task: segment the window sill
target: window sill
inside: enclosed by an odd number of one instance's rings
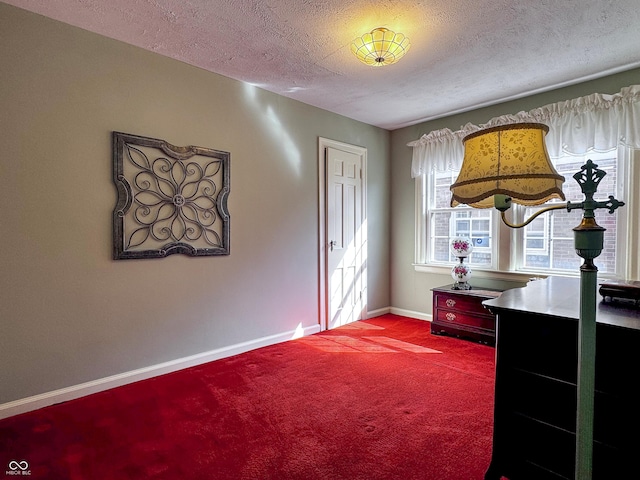
[[[535,271],[524,271],[516,272],[508,271],[480,270],[475,266],[472,271],[472,278],[479,278],[520,282],[526,282],[533,280],[544,279],[551,275],[561,277],[579,278],[580,274],[579,270],[574,272],[566,271],[558,271],[550,274],[550,273]],[[440,274],[450,276],[453,265],[413,264],[415,271],[423,273],[427,273]],[[625,280],[610,273],[598,273],[598,282],[612,280]]]
[[[532,272],[511,272],[488,270],[479,270],[476,266],[472,271],[472,278],[482,278],[511,281],[526,282],[533,278],[538,279],[545,278],[549,275]],[[415,271],[423,273],[429,273],[440,274],[450,276],[451,272],[452,266],[442,265],[414,264]],[[562,276],[578,276],[576,275],[565,275],[563,272]]]

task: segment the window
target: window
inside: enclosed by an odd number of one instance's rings
[[[555,210],[541,215],[523,230],[522,236],[524,246],[523,253],[518,259],[518,269],[530,271],[577,271],[583,260],[575,254],[573,228],[579,224],[582,214],[579,210],[568,212],[564,210]],[[619,186],[617,151],[613,150],[605,153],[592,153],[582,156],[572,156],[568,155],[552,160],[558,172],[566,178],[563,188],[567,201],[581,202],[584,198],[579,185],[572,177],[588,159],[593,160],[599,168],[607,172],[599,187],[596,200],[612,195],[617,198],[622,198],[622,190]],[[616,250],[618,234],[617,212],[610,215],[606,209],[600,209],[596,211],[596,222],[606,229],[605,235],[604,250],[595,261],[601,274],[616,274]],[[516,210],[520,219],[524,220],[544,206],[527,208],[517,205]],[[549,203],[561,203],[556,200]],[[514,238],[519,241],[517,233]]]
[[[467,124],[455,131],[445,128],[432,131],[407,145],[413,148],[410,176],[416,179],[416,270],[444,273],[444,267],[451,265],[443,248],[447,234],[468,231],[478,246],[472,262],[476,264],[475,272],[508,272],[507,276],[491,273],[486,275],[511,278],[513,273],[521,272],[524,278],[536,273],[568,273],[575,276],[582,261],[574,252],[573,228],[579,224],[582,216],[580,210],[569,212],[559,209],[539,217],[526,228],[510,229],[504,225],[495,209],[477,212],[463,206],[453,209],[449,207],[449,186],[457,177],[457,172],[433,173],[459,167],[464,155],[464,137],[482,128],[520,122],[542,122],[550,128],[545,140],[551,158],[555,158],[558,170],[566,176],[565,191],[569,200],[581,202],[583,198],[578,185],[572,177],[589,158],[608,173],[601,182],[596,201],[605,200],[609,194],[626,203],[612,215],[603,209],[596,210],[597,222],[606,229],[604,250],[595,261],[601,276],[633,280],[640,279],[640,257],[636,254],[640,240],[640,187],[640,133],[636,121],[640,116],[640,85],[631,85],[614,94],[598,93],[542,106],[525,112],[493,118],[483,125]],[[513,223],[521,223],[535,208],[513,207],[507,214]],[[570,156],[563,152],[590,152],[582,157]]]
[[[426,247],[427,263],[447,263],[456,261],[456,257],[450,253],[449,245],[451,238],[458,236],[468,237],[473,240],[474,250],[467,260],[468,264],[490,268],[495,268],[494,235],[494,215],[491,209],[476,209],[464,206],[450,207],[451,194],[449,188],[457,176],[458,172],[436,172],[422,177],[423,186],[420,190],[425,192],[424,201],[426,220],[425,234],[429,237],[421,240],[429,245]]]
[[[547,256],[549,251],[548,247],[551,241],[550,237],[551,235],[549,220],[550,215],[552,212],[548,215],[542,215],[533,220],[525,229],[524,234],[524,247],[527,256],[531,256],[540,255]],[[527,209],[527,214],[530,214],[529,209]]]
[[[546,212],[522,229],[510,229],[502,224],[499,213],[494,209],[476,209],[462,205],[454,208],[450,207],[451,192],[449,188],[458,176],[458,171],[434,172],[424,174],[417,178],[417,189],[421,208],[418,223],[417,253],[418,263],[433,265],[449,265],[457,260],[449,251],[449,239],[459,235],[471,238],[475,249],[466,262],[482,270],[505,270],[514,272],[547,274],[554,273],[578,274],[582,259],[575,254],[573,228],[579,224],[582,214],[581,210],[567,211],[563,209]],[[619,199],[624,199],[624,162],[618,159],[618,153],[616,149],[603,153],[592,152],[583,156],[565,156],[552,160],[559,173],[566,177],[563,189],[568,201],[581,202],[584,198],[579,185],[572,177],[588,159],[593,160],[599,168],[607,172],[599,187],[596,199],[601,200],[611,195]],[[619,210],[610,215],[606,209],[598,209],[596,213],[597,222],[606,229],[604,250],[595,262],[602,276],[624,276],[620,260],[625,251],[623,222],[618,221]],[[507,214],[516,224],[526,219],[546,204],[539,207],[525,207],[516,204]]]

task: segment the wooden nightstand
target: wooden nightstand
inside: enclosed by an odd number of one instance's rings
[[[431,334],[448,334],[477,341],[491,345],[495,345],[495,316],[482,305],[483,301],[501,296],[502,290],[485,289],[453,290],[452,284],[432,289],[433,295],[433,314],[431,329]]]

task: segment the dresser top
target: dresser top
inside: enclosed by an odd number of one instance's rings
[[[580,299],[580,278],[571,278],[551,276],[545,279],[530,282],[524,287],[507,290],[498,298],[488,300],[482,303],[495,313],[510,310],[579,320]],[[631,328],[640,330],[640,310],[619,304],[610,302],[604,303],[599,294],[596,300],[597,315],[596,313],[597,322],[612,325]]]
[[[468,290],[457,289],[453,289],[453,284],[449,284],[441,287],[432,288],[432,292],[437,292],[457,295],[470,296],[480,297],[487,298],[494,298],[500,296],[503,290],[491,289],[472,288]]]

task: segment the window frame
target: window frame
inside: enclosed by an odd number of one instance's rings
[[[432,221],[431,213],[460,212],[471,212],[486,211],[487,215],[483,218],[477,218],[469,217],[471,233],[473,230],[471,225],[474,220],[489,219],[490,223],[489,231],[490,235],[490,247],[482,247],[481,252],[491,254],[491,260],[490,264],[473,262],[473,252],[466,262],[473,267],[474,271],[479,270],[494,271],[498,270],[498,242],[500,218],[496,213],[495,209],[487,209],[481,210],[463,205],[455,207],[445,207],[431,208],[429,202],[429,193],[435,186],[435,176],[431,172],[416,178],[416,211],[421,213],[417,214],[416,229],[416,265],[443,267],[451,268],[455,263],[454,261],[441,261],[432,259],[432,253],[434,237],[427,235]],[[451,238],[451,225],[449,238]]]
[[[579,276],[579,269],[551,269],[524,267],[524,229],[512,229],[503,224],[498,211],[490,208],[493,228],[491,247],[493,251],[491,266],[473,264],[474,277],[483,277],[511,279],[528,279],[534,276],[562,275],[569,276]],[[433,187],[434,172],[428,172],[415,178],[416,206],[416,224],[415,261],[414,266],[417,271],[436,273],[447,273],[456,262],[430,261],[430,248],[432,241],[429,236],[430,212],[435,209],[429,207],[429,189]],[[639,221],[632,218],[630,204],[617,211],[615,271],[611,272],[598,272],[601,278],[630,278],[629,273],[633,266],[626,262],[628,241],[630,233],[638,229]],[[632,192],[631,187],[635,172],[638,177],[638,168],[633,169],[633,162],[640,161],[640,152],[620,145],[617,150],[617,192],[598,192],[595,200],[601,200],[612,194],[624,202],[627,192]],[[517,205],[510,212],[516,222],[524,220],[524,207]],[[597,164],[603,153],[591,151],[576,158],[591,159]],[[575,182],[573,178],[567,177],[564,183]],[[456,210],[461,208],[475,210],[470,207],[456,207],[449,210]],[[595,262],[597,267],[599,261],[596,257]],[[604,153],[611,155],[611,151]]]
[[[553,237],[553,222],[549,222],[549,215],[542,215],[536,219],[529,225],[533,225],[536,221],[542,221],[543,225],[540,236],[527,235],[527,226],[523,230],[523,249],[526,251],[531,251],[545,255],[549,255],[550,251],[549,247],[549,243]],[[542,240],[543,244],[542,247],[528,247],[527,242],[530,240],[537,241]]]

